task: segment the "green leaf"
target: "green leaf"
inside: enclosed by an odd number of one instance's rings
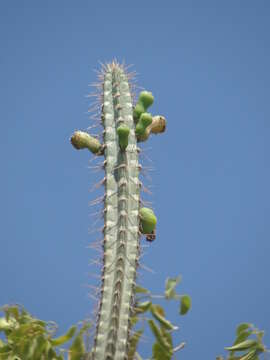
[[[259,345],[258,344],[257,340],[251,339],[249,339],[237,344],[230,347],[225,347],[226,350],[231,351],[240,351],[247,350],[257,345]]]
[[[12,319],[11,318],[8,322],[6,319],[7,318],[1,317],[0,320],[0,331],[4,331],[8,330],[13,327],[16,323],[16,320]]]
[[[152,305],[150,309],[153,316],[156,320],[158,320],[161,326],[168,330],[173,330],[177,328],[169,321],[162,315],[164,315],[164,311],[162,307],[158,305]]]
[[[157,360],[170,360],[172,355],[166,350],[157,342],[153,344],[152,351],[152,359]]]
[[[138,321],[139,320],[137,316],[134,316],[130,318],[130,321],[131,327],[134,327],[135,325]]]
[[[6,317],[8,321],[9,317],[11,317],[15,318],[17,321],[19,317],[19,313],[18,306],[8,306],[5,311],[6,311]]]
[[[181,296],[180,313],[182,315],[184,315],[190,310],[191,306],[191,297],[188,295],[183,295]]]
[[[165,289],[165,297],[168,299],[172,299],[176,297],[174,296],[177,296],[175,291],[175,287],[180,283],[182,279],[181,275],[179,275],[175,278],[169,278],[166,280]]]
[[[36,346],[33,353],[33,359],[39,360],[44,353],[44,351],[46,347],[47,341],[44,337],[44,336],[41,335],[37,337],[36,342]]]
[[[150,301],[146,301],[144,302],[143,302],[136,304],[135,309],[134,309],[136,313],[136,314],[140,314],[145,312],[149,310],[152,304],[152,302]]]
[[[254,360],[256,356],[256,350],[252,350],[240,358],[240,360]]]
[[[140,338],[143,333],[143,330],[140,330],[136,331],[132,337],[131,336],[129,349],[128,356],[128,360],[133,360],[135,355],[138,342]]]
[[[10,345],[7,344],[3,346],[0,348],[0,354],[3,354],[8,353],[12,350],[10,346]]]
[[[82,359],[82,355],[85,354],[85,348],[83,339],[82,335],[77,335],[79,336],[76,336],[70,348],[70,360],[80,360]]]
[[[142,287],[138,285],[136,285],[135,288],[135,292],[137,293],[141,293],[148,294],[150,293],[148,289],[147,291],[147,289]]]
[[[251,330],[247,330],[249,331],[242,331],[238,336],[234,342],[234,346],[235,345],[242,342],[248,338],[249,336],[253,334],[253,331]]]
[[[81,335],[81,336],[89,330],[92,326],[92,324],[88,321],[84,321],[82,326],[81,327],[79,331],[79,334],[77,335]]]
[[[253,327],[253,325],[249,323],[241,323],[241,324],[237,326],[236,333],[236,334],[238,337],[241,333],[242,332],[248,329]]]
[[[54,339],[51,339],[51,342],[52,346],[58,346],[64,344],[64,343],[69,341],[74,335],[76,331],[77,327],[76,326],[72,326],[67,332],[66,334]]]
[[[173,343],[172,336],[172,332],[167,331],[164,327],[161,327],[161,332],[164,337],[170,345],[171,349],[173,349]]]
[[[148,323],[152,332],[160,346],[166,351],[170,354],[172,354],[173,350],[171,345],[168,342],[166,338],[161,332],[159,328],[155,323],[153,320],[148,320]]]

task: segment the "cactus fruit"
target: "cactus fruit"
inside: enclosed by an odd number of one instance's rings
[[[166,122],[165,117],[158,115],[153,117],[151,125],[149,127],[151,131],[151,133],[157,134],[159,133],[163,133],[165,131],[166,127]]]
[[[145,111],[154,101],[153,95],[149,92],[141,92],[137,106],[133,106],[129,76],[124,67],[115,62],[104,65],[99,77],[101,81],[97,88],[100,92],[96,95],[101,101],[100,123],[104,127],[102,144],[88,134],[78,131],[72,136],[71,141],[74,147],[79,149],[87,147],[95,154],[104,154],[105,184],[104,206],[103,253],[103,264],[101,288],[101,297],[99,303],[94,347],[89,356],[94,360],[128,359],[129,333],[131,326],[130,318],[133,312],[136,281],[136,274],[140,251],[140,237],[142,233],[153,238],[156,224],[156,218],[152,210],[140,207],[140,183],[139,178],[140,166],[138,157],[139,151],[137,144],[140,134],[144,135],[146,130],[152,123],[152,116]]]
[[[155,229],[157,221],[157,219],[152,209],[144,207],[142,209],[141,207],[139,212],[140,218],[140,222],[141,232],[144,234],[151,234]]]
[[[137,137],[143,137],[147,127],[152,123],[152,117],[150,113],[142,113],[138,122],[136,126],[135,132]]]
[[[147,111],[148,107],[149,107],[153,104],[154,100],[154,98],[151,92],[145,91],[141,91],[143,92],[140,92],[138,101],[134,109],[133,113],[135,122],[139,121],[141,114],[142,114]]]
[[[144,106],[145,110],[153,104],[154,100],[154,98],[151,92],[146,91],[142,91],[139,96],[139,102]]]
[[[102,151],[102,146],[98,139],[95,138],[88,134],[88,133],[80,131],[76,131],[71,137],[70,140],[75,149],[81,149],[88,148],[92,153],[101,155]]]
[[[123,124],[117,128],[117,132],[119,141],[119,145],[122,151],[124,151],[128,145],[128,139],[130,131],[129,127],[127,125]]]
[[[165,131],[166,127],[166,122],[165,117],[158,115],[153,117],[152,118],[152,123],[148,126],[146,127],[144,132],[141,132],[141,135],[137,135],[137,141],[139,142],[146,141],[149,137],[151,133],[156,134],[162,133]]]
[[[137,137],[137,141],[141,142],[142,141],[146,141],[149,137],[150,133],[158,134],[164,132],[166,128],[166,121],[164,117],[159,115],[152,117],[153,116],[145,111],[154,103],[154,98],[151,92],[146,91],[142,91],[139,96],[138,101],[134,108],[133,112],[133,116],[136,127],[135,132]]]
[[[135,122],[137,122],[139,119],[142,113],[144,113],[146,110],[142,104],[138,102],[135,107],[133,111],[133,114]]]

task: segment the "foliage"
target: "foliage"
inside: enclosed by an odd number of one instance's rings
[[[4,316],[0,318],[0,332],[5,336],[5,340],[0,340],[0,360],[64,360],[64,354],[66,353],[69,360],[82,360],[87,359],[86,344],[88,330],[91,326],[89,322],[84,322],[78,331],[77,326],[73,326],[63,335],[58,337],[54,337],[57,327],[54,322],[47,322],[34,317],[24,309],[17,305],[11,306],[6,306],[2,307]],[[155,299],[175,300],[180,301],[179,308],[180,310],[182,296],[177,294],[175,290],[176,285],[180,282],[180,277],[173,279],[167,279],[165,288],[164,295],[154,295],[149,291],[143,287],[137,286],[135,290],[137,295],[134,311],[131,321],[132,328],[140,327],[133,331],[129,341],[129,346],[128,359],[142,359],[136,350],[140,339],[144,331],[144,324],[148,324],[155,338],[152,350],[152,359],[171,359],[172,355],[183,347],[184,343],[174,348],[172,338],[172,332],[179,329],[165,317],[165,311],[162,306],[154,302]],[[68,349],[62,349],[65,344],[69,344]]]
[[[147,323],[154,337],[155,341],[152,347],[152,354],[151,359],[160,360],[170,360],[175,353],[184,347],[185,343],[182,342],[180,345],[174,347],[172,335],[173,332],[179,328],[166,318],[165,310],[161,305],[154,302],[155,299],[175,300],[179,302],[179,313],[182,315],[181,309],[183,305],[183,300],[187,295],[183,296],[176,293],[175,288],[181,281],[181,276],[174,278],[168,278],[166,281],[164,295],[154,295],[148,290],[139,286],[136,287],[137,300],[135,304],[134,313],[133,317],[131,319],[132,326],[140,327],[134,333],[130,340],[130,347],[128,357],[129,360],[136,358],[140,360],[140,356],[136,351],[136,346],[144,330],[144,323]],[[188,297],[190,301],[187,305],[185,315],[191,307],[191,302],[190,297]]]
[[[0,333],[4,335],[5,339],[0,341],[0,360],[64,360],[64,353],[68,353],[68,360],[82,360],[86,358],[85,341],[84,336],[91,325],[89,322],[84,322],[78,331],[77,326],[72,326],[65,334],[58,337],[54,337],[57,327],[54,322],[47,322],[36,318],[31,315],[23,308],[17,305],[6,305],[1,309],[4,314],[0,319]],[[65,350],[61,347],[71,341],[69,349]]]
[[[229,353],[226,359],[229,360],[259,360],[259,356],[264,353],[269,352],[266,348],[262,341],[265,332],[259,330],[249,323],[242,323],[236,327],[236,337],[234,342],[232,346],[226,347],[225,348]],[[217,360],[223,360],[223,357],[217,357]]]

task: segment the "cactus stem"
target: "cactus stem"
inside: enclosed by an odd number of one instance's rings
[[[144,141],[152,134],[162,133],[166,126],[165,118],[147,113],[147,109],[151,106],[154,100],[152,93],[143,90],[140,94],[137,104],[133,107],[134,89],[129,81],[134,77],[134,73],[126,74],[126,67],[118,64],[116,60],[109,64],[101,64],[101,69],[98,75],[100,82],[89,85],[96,87],[97,92],[90,93],[87,97],[94,99],[93,104],[88,110],[92,119],[98,124],[88,128],[91,133],[93,128],[102,125],[103,144],[94,136],[82,131],[76,131],[69,140],[76,149],[88,148],[94,155],[104,155],[104,161],[89,168],[94,169],[101,169],[105,170],[105,176],[92,187],[96,189],[104,185],[106,194],[90,202],[90,206],[104,205],[104,210],[91,214],[96,217],[94,223],[93,232],[101,231],[103,239],[89,246],[102,253],[102,260],[96,259],[91,263],[102,265],[100,296],[97,315],[96,331],[93,348],[88,358],[92,360],[128,360],[131,323],[131,317],[134,313],[136,273],[139,263],[141,236],[144,235],[149,242],[154,240],[157,220],[152,210],[146,207],[148,202],[140,200],[140,191],[151,192],[139,181],[139,175],[142,170],[138,157],[141,152],[137,145],[138,141]],[[104,225],[99,229],[94,228],[102,215],[104,219]],[[94,293],[92,298],[96,299],[97,287],[92,287]],[[90,162],[97,158],[93,157]]]

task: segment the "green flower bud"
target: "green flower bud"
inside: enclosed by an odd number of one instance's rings
[[[153,104],[154,100],[154,98],[151,92],[146,91],[142,91],[142,93],[141,91],[139,95],[139,99],[138,103],[139,102],[144,106],[145,110]]]
[[[151,124],[152,122],[152,115],[150,113],[146,113],[146,112],[142,114],[141,115],[139,120],[139,124],[140,122],[144,127],[145,128]]]
[[[137,136],[143,136],[145,131],[145,127],[139,122],[136,126],[135,132]]]
[[[139,102],[138,102],[135,107],[133,111],[133,115],[135,122],[139,121],[139,119],[142,113],[144,113],[146,111],[143,105]]]
[[[118,137],[119,141],[119,145],[121,149],[122,150],[124,151],[128,145],[128,139],[130,131],[129,127],[127,125],[123,124],[117,128]]]
[[[140,208],[139,213],[140,217],[141,231],[143,234],[151,234],[155,229],[157,221],[157,219],[152,209],[147,208],[143,207],[144,208]]]
[[[138,137],[145,138],[146,136],[146,129],[152,122],[152,115],[149,113],[142,113],[140,117],[139,121],[136,126],[135,132],[137,136]]]

